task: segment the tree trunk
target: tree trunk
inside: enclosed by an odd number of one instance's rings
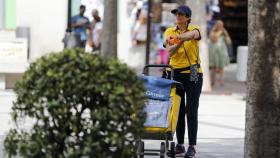
[[[202,40],[201,38],[200,43],[199,48],[200,46],[199,53],[200,57],[202,62],[201,62],[203,70],[203,79],[204,77],[202,91],[211,91],[210,81],[209,74],[208,54],[208,48],[207,35],[206,10],[206,1],[204,0],[187,0],[187,5],[192,9],[193,15],[192,13],[191,23],[197,25],[199,25],[201,28],[201,32]]]
[[[101,54],[106,57],[110,57],[115,58],[117,57],[117,16],[117,0],[104,0],[104,14],[103,27],[101,39],[102,43],[101,44]]]
[[[246,116],[245,151],[244,158],[280,158],[280,69],[280,0],[249,0],[248,6],[249,32],[249,49],[248,70],[247,99]]]

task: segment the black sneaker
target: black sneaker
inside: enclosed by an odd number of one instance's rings
[[[194,157],[196,153],[196,151],[194,147],[193,146],[189,146],[187,151],[184,157],[185,158],[194,158]]]
[[[175,148],[175,155],[178,155],[186,153],[185,152],[185,147],[183,145],[179,145],[177,144]],[[167,153],[168,156],[171,157],[171,152],[170,149]]]

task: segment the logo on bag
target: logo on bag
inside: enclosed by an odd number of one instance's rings
[[[162,98],[165,96],[163,94],[159,94],[151,91],[146,91],[145,95],[146,93],[146,96],[149,96],[155,98]]]

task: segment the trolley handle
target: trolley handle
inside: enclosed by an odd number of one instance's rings
[[[174,72],[173,67],[171,65],[165,64],[148,64],[144,66],[142,74],[147,75],[148,73],[148,68],[170,68],[171,70],[171,80],[173,80]]]

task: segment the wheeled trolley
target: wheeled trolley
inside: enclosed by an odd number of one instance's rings
[[[146,96],[148,100],[145,106],[145,111],[147,115],[145,125],[145,133],[139,137],[136,143],[136,157],[142,158],[146,155],[158,155],[162,158],[164,158],[168,150],[170,149],[171,157],[175,157],[175,142],[168,142],[173,140],[173,136],[176,130],[177,122],[178,118],[181,99],[177,93],[177,89],[182,87],[181,83],[173,80],[173,72],[171,66],[167,65],[146,65],[143,70],[142,80],[143,80],[146,90]],[[165,79],[160,77],[152,76],[148,76],[146,72],[150,67],[154,67],[171,68],[171,79]],[[146,149],[143,139],[156,140],[162,140],[159,149],[157,150]]]

